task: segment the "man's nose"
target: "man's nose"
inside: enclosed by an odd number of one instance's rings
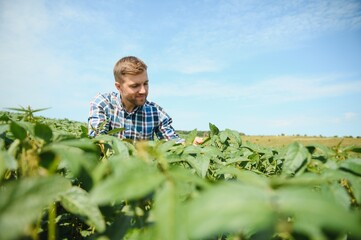
[[[140,88],[139,93],[141,94],[145,94],[146,92],[146,86],[142,85]]]

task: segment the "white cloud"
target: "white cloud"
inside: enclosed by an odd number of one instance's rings
[[[97,78],[93,76],[85,79],[86,74],[79,74],[78,70],[79,62],[70,55],[65,54],[71,49],[62,48],[58,49],[56,45],[64,39],[58,38],[54,44],[49,40],[54,40],[51,36],[53,35],[55,26],[59,23],[59,12],[52,13],[47,7],[44,1],[35,1],[2,1],[0,11],[1,20],[0,27],[0,50],[1,54],[0,58],[1,92],[0,98],[1,108],[23,106],[29,105],[34,108],[50,107],[66,111],[62,106],[67,102],[69,107],[72,106],[81,105],[81,99],[89,86],[85,85],[84,82],[92,83]]]
[[[151,86],[151,93],[158,97],[169,97],[173,96],[184,97],[199,97],[205,99],[223,98],[224,99],[245,99],[260,102],[267,104],[280,102],[299,101],[314,99],[347,95],[348,94],[361,93],[361,80],[357,81],[340,81],[340,79],[332,77],[291,77],[289,76],[269,79],[253,83],[247,83],[247,80],[242,80],[237,83],[228,83],[225,81],[204,80],[192,81],[173,81],[163,86],[157,85]]]
[[[251,135],[269,135],[282,134],[291,135],[298,134],[312,136],[321,135],[325,136],[344,135],[351,135],[356,136],[360,134],[360,128],[350,126],[348,121],[342,116],[341,117],[333,114],[321,115],[310,115],[303,113],[290,114],[285,112],[275,115],[260,116],[256,117],[252,115],[240,116],[232,121],[238,123],[231,126],[232,122],[228,123],[228,127],[232,127]]]
[[[47,13],[42,1],[1,1],[1,20],[0,27],[2,30],[6,30],[8,34],[13,34],[17,37],[22,38],[28,37],[30,40],[34,40],[38,33],[42,33],[49,26],[48,17]],[[1,36],[2,38],[8,36]],[[27,34],[31,32],[32,34]]]
[[[332,77],[327,76],[325,77],[284,77],[276,78],[258,82],[258,83],[249,87],[255,92],[260,93],[254,96],[258,97],[262,97],[269,98],[271,97],[276,100],[290,101],[295,100],[305,100],[329,97],[341,96],[346,94],[350,94],[357,93],[361,92],[361,80],[357,81],[342,81],[342,78],[338,78],[336,79]]]
[[[359,1],[313,1],[305,3],[304,1],[288,1],[284,4],[272,4],[271,9],[271,13],[263,16],[261,16],[262,21],[267,23],[264,27],[254,32],[254,39],[256,39],[263,44],[284,44],[289,41],[293,42],[316,37],[328,32],[333,32],[341,30],[347,30],[361,27],[361,16],[360,14],[361,6]],[[268,7],[265,11],[267,12]]]
[[[339,125],[344,124],[346,125],[351,123],[352,122],[357,122],[359,119],[359,114],[355,112],[345,112],[345,113],[337,115],[337,116],[332,117],[330,121],[334,124],[335,124]]]
[[[358,118],[358,114],[354,112],[347,112],[345,113],[344,114],[344,118],[346,121],[350,121],[355,119]]]
[[[216,72],[222,70],[223,66],[224,65],[220,64],[213,60],[205,58],[195,56],[187,60],[184,59],[177,62],[170,68],[174,69],[178,69],[176,70],[181,73],[190,74],[208,72]]]
[[[266,122],[267,126],[271,128],[287,128],[291,126],[295,126],[295,122],[294,119],[274,119],[276,120],[271,120]]]
[[[40,1],[18,3],[11,1],[6,1],[1,12],[3,24],[0,27],[0,71],[2,83],[0,101],[2,106],[7,107],[29,104],[33,105],[40,102],[46,102],[49,93],[53,88],[57,86],[57,77],[59,73],[64,72],[64,68],[63,64],[59,64],[61,57],[54,55],[46,49],[41,40],[48,29],[49,23],[46,12]]]
[[[296,0],[284,1],[241,1],[236,0],[230,1],[204,2],[201,6],[194,4],[188,7],[196,8],[197,16],[190,16],[191,13],[181,15],[182,20],[177,18],[173,20],[179,23],[179,30],[168,36],[171,40],[164,46],[168,49],[161,53],[167,59],[172,59],[167,66],[172,69],[187,73],[187,66],[182,67],[187,60],[190,66],[201,64],[203,59],[208,59],[211,63],[230,61],[233,57],[240,58],[255,54],[261,51],[272,51],[285,48],[292,48],[307,40],[314,39],[328,33],[361,28],[361,2],[352,0],[344,0],[300,1]],[[199,68],[198,72],[206,72],[214,70],[213,68]],[[229,55],[234,55],[230,60]]]

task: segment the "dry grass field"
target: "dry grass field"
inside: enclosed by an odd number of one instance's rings
[[[296,141],[301,143],[305,145],[311,144],[315,144],[315,143],[324,145],[330,147],[337,146],[341,141],[341,146],[349,146],[351,145],[361,147],[361,138],[353,138],[349,137],[345,138],[337,137],[319,137],[297,136],[250,136],[246,135],[242,136],[242,140],[246,142],[246,141],[266,147],[281,147],[286,146],[291,143]]]

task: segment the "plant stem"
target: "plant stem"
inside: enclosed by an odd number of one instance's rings
[[[56,238],[56,203],[54,202],[49,206],[48,215],[48,221],[49,219],[48,226],[48,240],[55,240]]]

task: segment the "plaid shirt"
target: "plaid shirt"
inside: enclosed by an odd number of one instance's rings
[[[183,142],[184,140],[180,138],[175,132],[174,128],[171,126],[172,120],[168,114],[159,106],[152,102],[147,101],[143,106],[138,106],[133,112],[129,113],[124,109],[121,103],[121,98],[119,93],[113,92],[112,93],[98,94],[96,96],[90,103],[90,112],[88,120],[89,131],[88,134],[93,137],[97,134],[105,134],[109,131],[116,128],[124,128],[124,130],[115,134],[115,135],[122,139],[126,138],[134,140],[154,140],[154,134],[156,134],[159,139],[174,140],[178,142]],[[106,122],[103,128],[99,129],[101,124],[105,121]]]

